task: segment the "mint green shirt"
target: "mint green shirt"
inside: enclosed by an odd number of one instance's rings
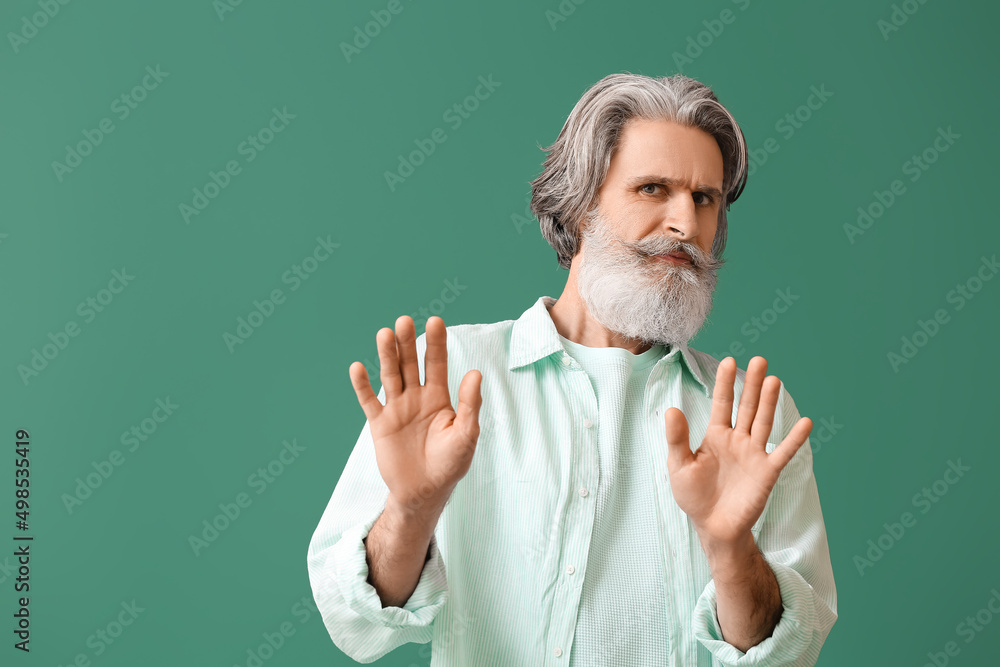
[[[778,581],[784,611],[772,635],[745,653],[723,640],[717,617],[715,586],[695,530],[674,500],[669,485],[663,410],[678,406],[688,419],[692,450],[698,448],[706,430],[718,360],[686,346],[656,346],[637,356],[621,348],[587,348],[559,336],[547,310],[556,300],[543,295],[516,321],[448,326],[448,382],[454,406],[462,377],[472,368],[482,372],[480,434],[471,468],[455,489],[440,518],[417,587],[403,607],[383,607],[368,579],[364,539],[382,511],[388,491],[378,471],[369,426],[366,422],[310,542],[306,561],[314,597],[333,642],[351,658],[367,664],[406,642],[431,643],[431,667],[653,665],[685,666],[813,666],[836,619],[836,591],[808,440],[782,472],[751,533]],[[782,383],[767,452],[780,443],[801,416]],[[733,415],[735,419],[746,370],[737,369]],[[421,381],[426,340],[423,334],[416,339]]]

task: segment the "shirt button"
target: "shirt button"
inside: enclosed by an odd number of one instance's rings
[[[585,488],[580,488],[578,492],[581,497],[586,497],[588,494],[588,490]]]
[[[562,364],[567,366],[571,364],[572,362],[571,358],[567,355],[564,354],[561,358],[561,362]]]
[[[554,649],[554,653],[555,657],[560,657],[563,653],[561,648],[557,647]]]
[[[590,428],[593,426],[593,422],[588,418],[583,420],[583,424],[585,428]]]
[[[575,573],[575,567],[571,565],[569,565],[566,570],[567,573],[571,575]]]

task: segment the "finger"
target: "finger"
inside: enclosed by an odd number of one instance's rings
[[[732,430],[732,411],[734,396],[734,384],[736,373],[736,363],[734,357],[725,357],[718,366],[713,395],[713,401],[708,425],[722,426]]]
[[[383,406],[371,386],[367,370],[363,363],[356,361],[349,366],[349,375],[360,405],[368,420],[370,422],[378,418],[381,413]]]
[[[420,386],[418,359],[415,341],[416,337],[414,322],[410,316],[405,315],[399,317],[396,321],[396,342],[400,371],[402,378],[403,389]]]
[[[772,429],[774,416],[781,385],[780,379],[775,376],[768,376],[764,380],[758,407],[750,432],[751,442],[764,451]]]
[[[686,418],[681,410],[674,406],[665,411],[665,431],[668,448],[668,469],[674,471],[686,465],[694,459],[694,455],[690,449],[688,424]]]
[[[442,319],[436,315],[427,319],[425,327],[426,336],[425,369],[425,386],[435,385],[447,389],[447,334],[445,325]]]
[[[471,441],[473,449],[479,435],[479,416],[482,403],[481,388],[482,374],[477,370],[470,370],[464,376],[459,387],[459,401],[453,426],[458,428]]]
[[[761,386],[766,375],[767,363],[763,357],[755,356],[750,361],[747,369],[739,403],[738,413],[734,429],[749,434],[757,412],[761,391]]]
[[[768,461],[777,475],[783,469],[794,456],[802,445],[806,442],[813,425],[811,419],[802,416],[786,437],[768,456]]]
[[[387,327],[383,327],[375,334],[380,362],[380,377],[386,396],[387,403],[401,393],[403,386],[403,382],[399,370],[397,348],[393,330]]]

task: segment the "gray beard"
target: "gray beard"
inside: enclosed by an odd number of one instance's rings
[[[630,243],[613,235],[605,219],[595,210],[588,215],[582,231],[581,263],[577,275],[578,292],[594,319],[610,331],[652,345],[684,345],[700,330],[712,307],[718,269],[725,263],[693,244],[676,241],[663,235]],[[692,266],[679,265],[657,259],[652,255],[667,254],[678,250],[686,252],[692,259]]]

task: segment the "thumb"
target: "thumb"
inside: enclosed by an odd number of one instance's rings
[[[479,430],[479,414],[482,403],[481,390],[481,373],[477,370],[470,370],[463,378],[460,384],[458,393],[459,401],[453,426],[457,426],[474,444],[478,438]]]
[[[688,423],[682,411],[674,406],[664,412],[666,438],[668,447],[668,469],[672,471],[682,467],[694,460],[694,454],[690,451]]]

